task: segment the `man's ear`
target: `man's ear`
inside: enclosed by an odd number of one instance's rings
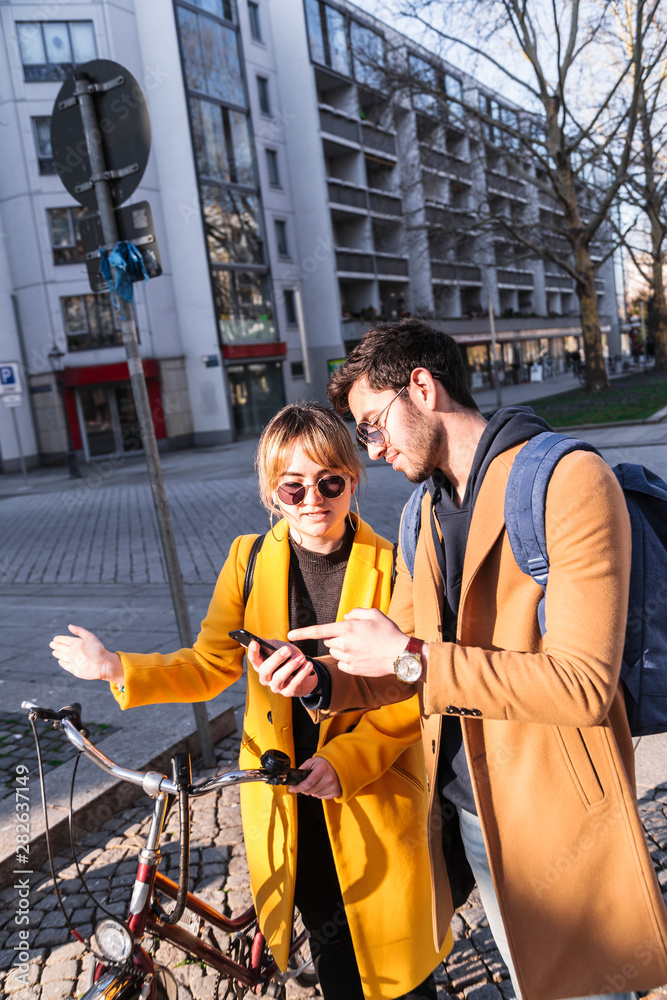
[[[418,406],[420,405],[431,411],[437,408],[437,383],[428,369],[422,367],[412,370],[408,391],[414,404]]]

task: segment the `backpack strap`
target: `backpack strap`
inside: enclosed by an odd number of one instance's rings
[[[575,450],[584,450],[600,454],[593,446],[574,438],[555,432],[545,431],[530,439],[516,456],[508,479],[505,497],[504,513],[507,532],[514,557],[521,571],[530,576],[545,590],[548,581],[549,563],[546,539],[545,516],[547,489],[554,470],[561,458]],[[542,635],[546,631],[544,603],[543,597],[538,609],[538,618]]]
[[[267,535],[258,535],[252,545],[249,555],[245,573],[243,592],[243,597],[244,605],[247,605],[248,600],[253,584],[255,564],[257,556]]]
[[[421,511],[423,498],[427,490],[426,483],[421,483],[411,494],[403,510],[399,532],[400,547],[403,557],[412,578],[413,578],[416,549],[421,526]]]

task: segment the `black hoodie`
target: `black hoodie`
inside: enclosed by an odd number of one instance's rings
[[[442,641],[456,641],[456,631],[463,567],[469,529],[475,503],[485,474],[492,460],[506,450],[552,428],[528,407],[513,406],[500,409],[490,419],[479,441],[468,478],[462,503],[459,508],[452,499],[453,487],[441,471],[437,469],[427,483],[433,510],[443,535],[443,545],[435,545],[444,585],[444,609],[442,627]],[[438,787],[442,797],[472,813],[476,812],[470,777],[463,747],[460,720],[455,716],[443,716],[442,731],[438,769]]]

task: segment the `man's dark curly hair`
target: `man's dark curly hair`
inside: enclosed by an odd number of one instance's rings
[[[340,413],[347,411],[349,393],[358,380],[365,379],[371,389],[378,392],[388,389],[398,390],[408,384],[413,370],[420,367],[425,368],[440,381],[453,401],[464,407],[477,410],[477,406],[468,387],[465,366],[459,347],[454,339],[419,319],[409,318],[395,323],[378,325],[366,332],[361,341],[351,352],[343,365],[334,372],[327,389],[328,396],[335,409]]]

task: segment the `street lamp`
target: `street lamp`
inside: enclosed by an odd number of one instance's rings
[[[67,440],[67,465],[70,478],[79,479],[80,475],[76,454],[74,449],[67,416],[65,396],[65,362],[66,354],[55,345],[48,353],[49,362],[55,378],[63,414]]]

